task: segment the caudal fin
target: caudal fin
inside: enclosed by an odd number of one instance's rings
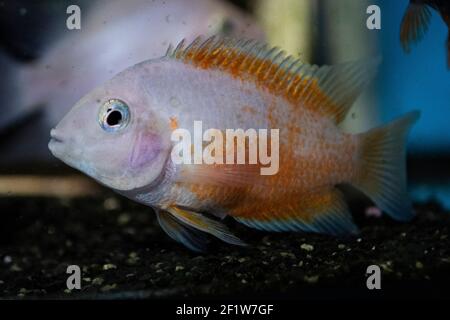
[[[406,142],[408,133],[411,127],[418,119],[421,114],[417,111],[413,111],[405,116],[382,127],[376,128],[360,135],[361,140],[359,170],[357,177],[352,183],[374,201],[377,206],[395,219],[405,221],[411,219],[413,215],[411,203],[407,194],[406,185]]]

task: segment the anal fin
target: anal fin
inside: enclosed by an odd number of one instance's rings
[[[258,214],[253,217],[249,216],[245,217],[235,217],[236,220],[250,227],[267,231],[275,231],[279,232],[286,231],[299,231],[321,233],[335,235],[354,234],[358,232],[357,226],[353,223],[352,218],[341,192],[335,188],[326,189],[316,193],[307,195],[296,204],[288,209],[280,208],[279,214],[271,213]]]

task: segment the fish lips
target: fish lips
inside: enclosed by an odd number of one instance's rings
[[[52,129],[50,133],[50,136],[51,138],[49,142],[48,147],[54,156],[59,158],[58,155],[61,152],[58,152],[58,150],[60,151],[64,144],[64,140],[58,133],[56,129]]]

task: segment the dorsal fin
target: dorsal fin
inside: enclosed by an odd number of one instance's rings
[[[310,65],[285,54],[282,50],[275,47],[271,48],[265,44],[252,40],[237,40],[213,36],[205,40],[198,38],[186,47],[184,40],[174,49],[170,48],[165,56],[206,69],[218,69],[237,77],[251,81],[277,95],[282,96],[294,105],[301,104],[305,107],[331,119],[338,125],[344,118],[346,114],[358,96],[375,74],[379,61],[366,62],[346,63],[333,66],[324,66]]]

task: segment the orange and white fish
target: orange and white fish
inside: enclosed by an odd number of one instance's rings
[[[58,158],[125,196],[154,208],[162,228],[174,239],[194,250],[202,250],[206,233],[233,244],[244,244],[219,220],[227,215],[250,227],[272,231],[301,231],[334,234],[347,234],[357,232],[343,196],[335,185],[347,183],[360,189],[373,200],[378,207],[397,220],[408,220],[414,215],[406,191],[405,146],[408,129],[419,117],[418,112],[412,112],[385,126],[354,135],[342,131],[339,127],[347,112],[376,70],[378,63],[349,63],[333,66],[308,65],[255,41],[224,39],[214,37],[202,42],[199,38],[188,46],[182,42],[174,49],[170,48],[164,57],[143,62],[125,70],[81,99],[51,132],[50,150]],[[170,137],[177,127],[192,130],[194,121],[202,121],[204,127],[225,131],[230,128],[279,128],[279,171],[273,175],[260,175],[259,164],[175,164],[170,156],[175,144]]]

